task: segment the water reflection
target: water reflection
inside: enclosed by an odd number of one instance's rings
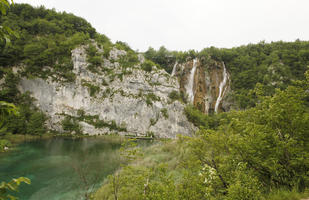
[[[120,160],[118,152],[121,145],[120,141],[112,141],[100,138],[67,139],[65,138],[54,138],[54,139],[34,141],[24,143],[18,146],[17,150],[0,155],[0,180],[8,181],[12,178],[23,176],[30,178],[32,182],[31,185],[21,185],[18,197],[23,200],[62,199],[83,199],[87,190],[95,189],[93,186],[97,187],[100,182],[108,175],[113,173],[120,165]]]

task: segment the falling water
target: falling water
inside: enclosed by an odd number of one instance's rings
[[[193,66],[191,70],[190,76],[187,84],[185,87],[186,91],[188,95],[189,99],[189,100],[192,104],[194,100],[194,93],[193,89],[194,85],[194,77],[197,65],[196,66],[197,60],[198,59],[194,59],[193,62]]]
[[[176,61],[173,67],[173,69],[171,75],[171,76],[175,76],[176,70],[176,69],[178,62]]]
[[[222,99],[224,95],[225,90],[224,92],[223,89],[226,90],[223,88],[225,88],[228,76],[227,71],[226,73],[226,68],[224,62],[223,63],[223,79],[219,86],[219,93],[218,97],[216,101],[215,108],[215,113],[219,112],[218,111],[218,108]]]

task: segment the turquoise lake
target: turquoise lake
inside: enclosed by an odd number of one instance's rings
[[[27,177],[31,179],[31,184],[29,185],[22,183],[19,193],[13,193],[22,200],[59,200],[84,199],[86,191],[90,192],[98,188],[104,179],[120,167],[119,149],[122,144],[117,140],[111,140],[104,138],[96,137],[98,138],[88,137],[90,138],[73,139],[57,138],[27,142],[18,145],[15,150],[5,153],[0,154],[0,181],[7,181],[22,176]]]

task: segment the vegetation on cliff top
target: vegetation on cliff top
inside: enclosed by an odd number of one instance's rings
[[[17,87],[20,80],[24,75],[28,78],[40,77],[44,79],[51,78],[55,81],[67,82],[71,82],[75,80],[75,74],[72,72],[73,66],[71,55],[71,50],[80,45],[85,44],[90,44],[94,39],[97,43],[99,48],[103,48],[104,51],[102,56],[109,56],[109,52],[113,46],[117,48],[125,50],[129,52],[134,52],[124,43],[118,42],[114,46],[110,41],[105,35],[98,34],[92,26],[85,20],[72,14],[64,12],[60,13],[54,10],[46,9],[43,6],[35,8],[27,4],[14,4],[8,7],[8,12],[0,17],[0,24],[17,33],[11,35],[9,44],[4,40],[0,40],[0,79],[2,79],[0,94],[0,101],[4,101],[15,104],[19,111],[19,116],[6,116],[6,130],[1,132],[0,136],[4,134],[24,134],[41,135],[47,132],[45,125],[46,116],[35,107],[32,99],[28,93],[21,94]],[[97,92],[97,88],[91,87],[87,84],[90,88],[92,97]],[[89,60],[91,64],[95,64],[93,68],[95,68],[97,64],[95,59]],[[13,65],[16,69],[21,71],[21,73],[14,73],[12,69]]]
[[[282,41],[269,43],[261,42],[257,44],[251,44],[234,48],[228,49],[223,48],[221,49],[213,47],[203,49],[202,51],[198,52],[192,50],[187,52],[168,51],[166,48],[162,47],[157,51],[150,47],[144,54],[146,58],[158,64],[168,72],[171,73],[175,62],[181,63],[193,58],[198,57],[205,62],[205,66],[207,66],[207,60],[212,59],[225,62],[226,67],[231,75],[231,88],[233,92],[233,98],[235,103],[241,108],[248,108],[254,106],[257,100],[256,96],[253,95],[249,92],[254,89],[257,83],[261,83],[269,95],[274,94],[275,88],[285,89],[289,84],[290,86],[292,80],[304,80],[304,74],[309,64],[309,42],[297,40],[294,42],[284,42]]]

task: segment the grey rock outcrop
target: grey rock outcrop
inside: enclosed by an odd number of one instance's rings
[[[63,131],[61,123],[66,116],[75,117],[82,128],[83,132],[91,135],[100,134],[108,134],[117,132],[119,134],[131,134],[139,136],[150,135],[154,134],[156,137],[169,138],[174,138],[177,134],[190,135],[194,132],[195,128],[186,118],[183,111],[185,105],[178,101],[172,102],[168,96],[172,91],[179,91],[180,86],[176,77],[172,77],[163,70],[159,70],[154,67],[153,71],[149,73],[142,70],[139,64],[129,69],[124,73],[120,65],[117,61],[118,57],[125,56],[127,52],[114,49],[110,52],[110,57],[114,60],[104,59],[104,67],[109,72],[102,72],[94,73],[87,69],[88,63],[84,45],[72,51],[72,58],[74,66],[73,72],[76,76],[76,81],[71,83],[55,82],[50,79],[44,80],[39,78],[31,79],[22,79],[19,88],[21,92],[30,91],[32,96],[36,99],[36,103],[39,108],[49,116],[48,125],[51,128],[59,131]],[[93,117],[93,124],[79,116],[80,112],[84,116]],[[109,126],[104,126],[104,123],[111,123],[122,129],[113,129]],[[98,126],[95,122],[102,122],[103,126]],[[167,111],[167,115],[162,111]],[[140,61],[144,59],[140,57]]]

